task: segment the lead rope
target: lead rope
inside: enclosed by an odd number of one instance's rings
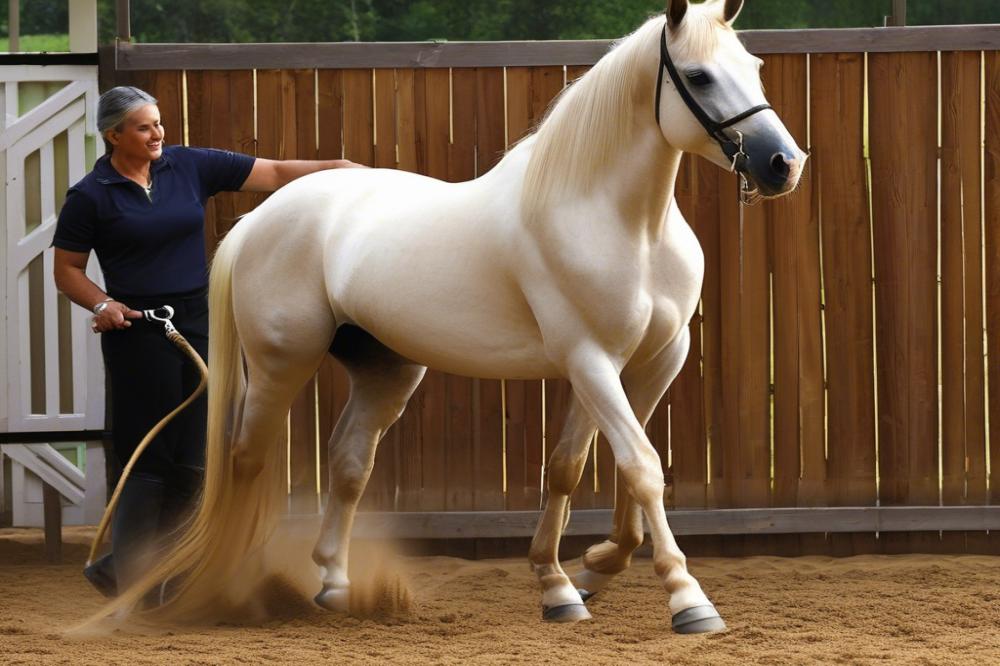
[[[204,392],[207,386],[208,370],[202,358],[172,324],[171,320],[175,310],[167,304],[162,307],[143,311],[144,318],[148,321],[163,322],[167,338],[185,353],[198,367],[201,377],[199,385],[186,400],[159,421],[147,434],[139,444],[125,467],[99,525],[85,566],[90,566],[94,561],[125,483],[133,467],[147,446],[174,417],[185,409]]]

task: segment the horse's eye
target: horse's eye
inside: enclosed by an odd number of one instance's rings
[[[686,73],[687,78],[692,85],[700,87],[710,85],[712,81],[711,77],[703,71],[699,70],[688,70]]]

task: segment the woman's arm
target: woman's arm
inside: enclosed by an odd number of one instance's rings
[[[91,311],[97,305],[108,300],[108,296],[92,281],[86,276],[86,267],[90,253],[72,251],[55,248],[53,271],[56,287],[73,302]],[[110,301],[100,314],[95,317],[93,328],[95,332],[104,332],[109,330],[126,328],[132,325],[128,320],[143,317],[141,312],[133,310],[126,305],[116,301]]]
[[[257,158],[248,177],[240,189],[244,191],[271,192],[299,177],[318,171],[339,168],[359,168],[364,166],[345,160],[273,160]]]

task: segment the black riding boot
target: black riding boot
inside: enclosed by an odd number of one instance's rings
[[[183,465],[174,465],[172,477],[167,480],[167,487],[159,524],[159,532],[163,537],[167,537],[187,521],[195,507],[200,496],[204,480],[204,469]]]
[[[117,586],[114,563],[113,553],[109,552],[92,563],[84,569],[83,574],[92,585],[104,596],[110,598],[117,596]]]
[[[164,501],[165,485],[161,478],[134,471],[126,480],[117,504],[112,522],[112,551],[83,570],[85,577],[105,596],[115,596],[135,581],[145,569],[150,555],[156,549],[159,523]]]
[[[112,542],[118,591],[123,591],[136,581],[148,567],[150,559],[157,547],[158,528],[165,495],[165,484],[163,478],[136,472],[131,474],[126,481],[116,509],[112,530]]]

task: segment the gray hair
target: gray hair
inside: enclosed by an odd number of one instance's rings
[[[141,89],[131,86],[117,86],[103,93],[99,98],[97,113],[97,125],[99,132],[103,138],[106,131],[120,127],[129,114],[141,107],[152,104],[157,104],[157,99]],[[111,152],[111,145],[105,140],[107,152]]]

